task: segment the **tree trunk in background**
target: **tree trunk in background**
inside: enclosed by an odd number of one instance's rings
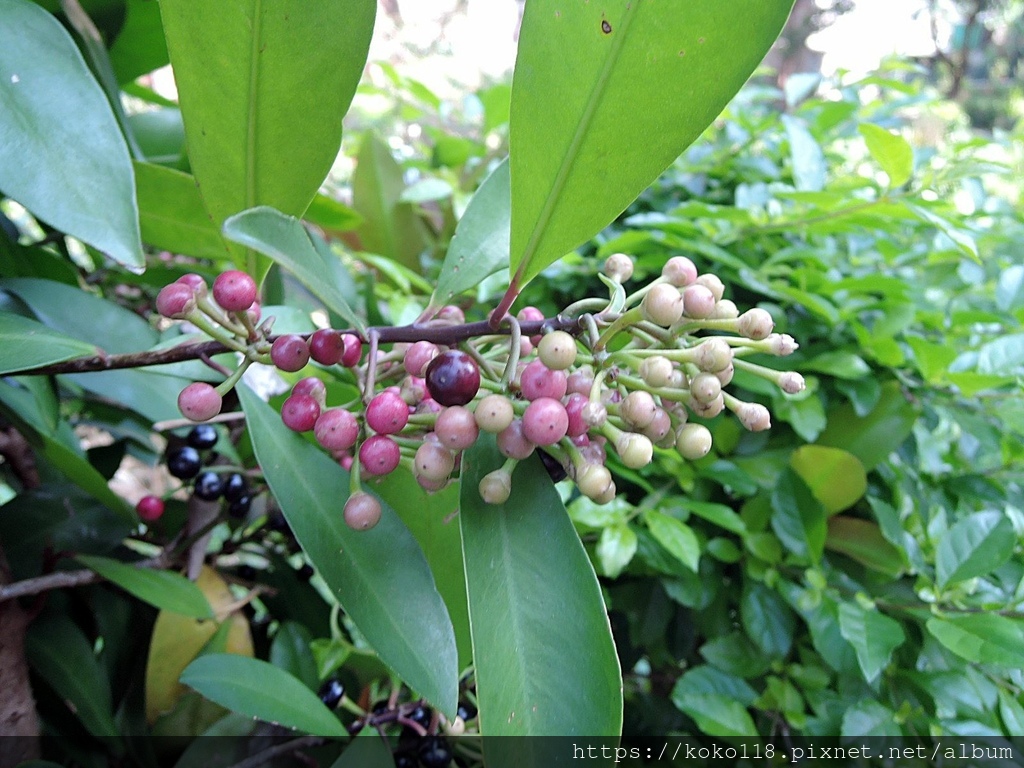
[[[24,640],[29,619],[16,600],[0,602],[0,768],[6,768],[39,756],[39,724],[29,679],[28,667],[24,651]],[[6,557],[0,544],[0,585],[10,582],[10,573]]]

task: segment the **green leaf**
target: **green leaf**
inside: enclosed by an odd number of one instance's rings
[[[482,734],[487,735],[619,735],[622,724],[623,705],[620,669],[599,585],[590,562],[555,489],[537,456],[517,464],[513,477],[513,493],[503,505],[484,504],[477,489],[482,476],[505,463],[490,435],[484,436],[463,455],[462,471],[461,522]],[[489,751],[485,741],[486,763],[504,766],[545,765],[529,756]],[[542,746],[524,743],[524,750]]]
[[[112,701],[110,685],[88,639],[79,627],[65,616],[48,615],[31,624],[26,637],[26,652],[31,665],[36,671],[68,705],[89,732],[98,737],[115,737],[120,733],[112,715]]]
[[[616,578],[629,565],[637,551],[638,542],[636,533],[623,521],[603,528],[597,545],[596,551],[603,575],[609,578]]]
[[[224,259],[229,256],[229,247],[206,211],[194,177],[180,171],[150,163],[136,162],[135,170],[140,221],[143,241],[154,247],[199,258]]]
[[[792,469],[787,469],[780,475],[771,497],[772,516],[771,521],[773,530],[785,546],[796,555],[808,558],[816,563],[820,560],[824,547],[827,530],[826,515],[823,505],[814,496],[811,490],[801,478]]]
[[[353,328],[365,333],[363,321],[349,306],[332,276],[330,265],[325,262],[325,254],[316,248],[311,235],[298,219],[268,207],[260,207],[231,216],[223,225],[224,235],[231,240],[261,252],[290,272],[331,311],[336,313],[350,323]]]
[[[848,351],[839,350],[820,354],[800,365],[801,370],[821,372],[842,379],[856,379],[864,377],[871,373],[871,368],[860,356]]]
[[[393,768],[395,761],[388,743],[375,732],[370,729],[364,729],[357,738],[353,739],[338,759],[329,768]]]
[[[992,613],[980,613],[943,618],[932,618],[927,621],[927,629],[944,646],[959,656],[971,662],[987,664],[1016,669],[1024,665],[1024,622]]]
[[[861,417],[856,414],[852,405],[844,404],[829,412],[827,429],[819,436],[818,444],[845,449],[860,460],[866,471],[870,471],[896,450],[911,433],[916,419],[915,411],[895,380],[884,383],[878,402],[868,415]]]
[[[300,545],[350,617],[383,660],[414,689],[452,718],[457,705],[457,654],[452,624],[421,548],[393,510],[385,505],[381,521],[371,531],[355,532],[344,523],[342,512],[349,488],[349,476],[329,456],[282,424],[279,414],[243,385],[236,388],[246,416],[256,456],[268,483]]]
[[[362,221],[362,217],[352,208],[334,199],[323,194],[317,194],[305,212],[304,219],[326,231],[338,233],[350,231],[356,229]]]
[[[0,361],[0,375],[85,356],[94,356],[97,351],[96,347],[69,337],[54,331],[42,324],[22,316],[0,311],[0,347],[5,352]]]
[[[313,638],[307,628],[293,621],[286,621],[280,625],[271,645],[269,659],[272,664],[288,672],[312,690],[317,690],[319,678],[316,662],[310,647]]]
[[[710,124],[759,63],[781,29],[791,8],[790,0],[770,0],[752,5],[741,0],[723,0],[713,3],[688,3],[668,11],[657,4],[637,2],[620,5],[541,2],[528,4],[523,19],[513,83],[510,128],[512,202],[511,265],[514,286],[521,287],[544,268],[605,227]],[[666,83],[672,83],[672,98],[666,98]]]
[[[337,737],[348,736],[343,725],[305,684],[287,672],[267,662],[234,654],[206,654],[192,661],[181,674],[179,682],[194,689],[206,698],[230,710],[268,722],[320,736]]]
[[[851,506],[863,496],[867,487],[867,479],[863,465],[855,456],[841,449],[812,445],[804,445],[795,450],[790,457],[790,467],[801,477],[824,507],[827,514],[834,514]]]
[[[295,217],[303,214],[338,155],[343,120],[363,70],[375,18],[376,3],[372,0],[338,0],[313,6],[299,0],[248,0],[230,5],[195,3],[190,0],[160,0],[161,13],[185,126],[191,167],[214,225],[241,211],[266,204]],[[323,35],[330,29],[329,42]]]
[[[876,701],[869,699],[864,699],[849,707],[843,712],[842,717],[841,736],[846,737],[864,737],[868,736],[885,737],[899,737],[903,734],[896,720],[896,713]]]
[[[415,272],[420,272],[419,256],[426,244],[423,226],[411,204],[401,201],[405,189],[404,172],[392,155],[390,147],[374,133],[367,132],[363,139],[352,180],[353,208],[365,219],[357,231],[362,249],[394,260]]]
[[[442,306],[461,293],[478,285],[487,277],[503,268],[509,262],[510,196],[509,164],[507,158],[494,169],[473,196],[457,226],[446,254],[431,302],[431,306]]]
[[[4,104],[0,130],[0,189],[56,229],[79,239],[128,267],[142,267],[143,259],[131,161],[125,140],[102,89],[94,79],[73,40],[57,20],[35,3],[19,0],[0,0],[0,103]]]
[[[1004,269],[999,276],[995,294],[996,304],[1002,311],[1013,311],[1024,305],[1024,265],[1017,264]]]
[[[746,525],[741,517],[731,508],[723,504],[699,501],[686,498],[673,500],[685,509],[698,516],[726,530],[742,535],[747,531]]]
[[[744,590],[740,604],[740,613],[743,626],[748,635],[763,653],[769,656],[781,658],[787,655],[792,645],[795,622],[792,612],[778,594],[760,583],[752,583]]]
[[[1003,565],[1012,555],[1017,539],[1013,526],[1009,518],[1000,511],[986,511],[971,515],[961,520],[946,532],[938,546],[936,554],[936,577],[940,588],[956,582],[969,579],[989,573]]]
[[[104,557],[80,555],[76,558],[89,568],[141,600],[155,607],[199,619],[213,618],[213,612],[205,596],[195,584],[177,573],[138,567]]]
[[[873,683],[888,664],[895,649],[902,645],[906,638],[899,623],[874,609],[869,611],[856,603],[845,602],[839,605],[839,620],[841,635],[854,647],[863,676],[869,684]]]
[[[1000,687],[999,694],[999,712],[1006,734],[1015,734],[1024,733],[1024,707],[1011,693]]]
[[[825,187],[827,168],[822,150],[814,138],[803,119],[784,113],[781,117],[790,146],[790,157],[794,183],[797,189],[803,191],[820,191]]]
[[[871,521],[839,515],[829,517],[827,537],[825,543],[827,549],[841,553],[869,568],[895,579],[906,570],[906,557],[903,551],[888,541],[883,535],[879,526]]]
[[[673,556],[694,572],[698,570],[701,551],[699,541],[690,527],[677,519],[656,510],[649,510],[644,515],[644,519],[653,537]]]
[[[677,682],[672,691],[671,698],[676,707],[692,718],[703,733],[715,737],[728,737],[757,736],[757,730],[747,710],[756,697],[756,693],[743,680],[707,666],[699,666],[685,673]]]
[[[910,180],[913,171],[913,150],[909,143],[902,137],[874,124],[866,123],[858,125],[859,131],[864,138],[869,152],[882,169],[889,177],[891,189],[900,187]]]
[[[140,76],[166,65],[169,61],[160,15],[159,3],[149,0],[127,0],[124,24],[110,48],[109,55],[111,64],[120,84],[129,84]]]

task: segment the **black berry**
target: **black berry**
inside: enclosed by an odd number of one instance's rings
[[[194,495],[203,500],[208,501],[215,501],[221,496],[224,486],[224,482],[221,475],[215,472],[209,471],[204,471],[197,476],[195,480],[193,489]]]
[[[167,455],[167,467],[171,475],[180,479],[190,479],[196,476],[202,467],[202,463],[200,455],[196,449],[190,446],[186,446],[176,449]]]
[[[255,568],[249,565],[242,565],[238,567],[237,573],[240,578],[249,581],[254,581],[257,574]]]
[[[431,710],[421,705],[419,705],[406,715],[406,718],[418,724],[425,729],[429,728],[432,719]]]
[[[439,736],[429,736],[422,741],[419,747],[418,754],[421,764],[426,768],[447,768],[452,760],[452,751],[446,740]]]
[[[344,687],[339,678],[329,678],[322,683],[317,692],[318,698],[330,709],[335,709],[340,702],[344,694]]]
[[[457,711],[457,716],[463,719],[463,721],[468,722],[477,716],[478,710],[471,702],[460,702]]]
[[[226,477],[222,494],[227,501],[233,502],[238,500],[247,494],[248,490],[248,485],[244,476],[238,473],[234,473]]]
[[[314,569],[309,563],[305,563],[296,571],[296,575],[302,582],[308,582],[314,574]]]
[[[248,512],[251,506],[252,497],[248,495],[244,495],[236,500],[231,502],[228,507],[228,512],[231,517],[238,518],[244,517]]]
[[[538,450],[537,452],[552,482],[559,482],[567,477],[566,471],[562,464],[544,450]]]
[[[214,447],[218,440],[218,433],[214,426],[207,424],[200,424],[192,428],[186,437],[186,441],[188,445],[198,450],[206,450]]]
[[[426,386],[431,397],[437,402],[445,406],[465,405],[471,401],[478,392],[480,384],[480,374],[476,363],[467,353],[457,350],[449,350],[435,357],[427,367],[425,376]]]
[[[417,768],[418,764],[418,760],[414,755],[407,753],[398,753],[394,755],[395,764],[395,768]]]
[[[379,700],[372,705],[371,710],[371,714],[377,715],[383,713],[389,709],[387,700]]]

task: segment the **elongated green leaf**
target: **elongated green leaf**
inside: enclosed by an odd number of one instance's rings
[[[349,306],[331,276],[331,269],[312,241],[311,236],[297,218],[283,214],[269,207],[260,207],[231,216],[224,224],[223,231],[227,238],[263,253],[293,274],[303,285],[324,302],[325,306],[348,321],[353,328],[363,331],[364,325],[361,319]]]
[[[940,587],[988,573],[999,567],[1009,559],[1016,544],[1016,535],[1012,524],[1007,516],[997,511],[987,511],[972,515],[956,523],[943,537],[939,544],[936,556],[936,576]]]
[[[827,521],[824,507],[815,497],[804,481],[792,469],[786,469],[780,476],[770,498],[773,513],[771,523],[773,530],[785,546],[797,555],[808,558],[814,562],[818,562],[823,552],[827,530]]]
[[[206,654],[190,663],[181,674],[180,682],[191,687],[208,699],[235,712],[316,735],[336,737],[347,736],[347,731],[343,725],[305,684],[287,672],[267,662],[233,654]]]
[[[709,736],[722,737],[754,736],[758,732],[747,709],[754,701],[756,694],[747,683],[738,678],[707,666],[701,666],[690,670],[678,680],[672,691],[671,698],[676,707],[691,717],[702,731]]]
[[[916,418],[914,410],[896,382],[890,381],[883,385],[878,401],[870,413],[863,417],[857,415],[852,405],[844,404],[829,412],[827,429],[819,436],[818,444],[841,448],[851,453],[861,461],[865,470],[869,471],[881,462],[910,435]]]
[[[199,619],[213,618],[212,610],[201,590],[192,582],[176,573],[137,567],[104,557],[80,555],[76,558],[87,567],[144,601],[156,607]]]
[[[1024,666],[1024,623],[1004,616],[983,613],[951,617],[943,619],[933,618],[927,621],[927,630],[946,647],[961,657],[971,662],[989,664],[1017,669]]]
[[[759,583],[753,583],[744,590],[740,605],[742,624],[748,635],[764,654],[775,657],[784,657],[792,646],[795,621],[789,608],[778,594]]]
[[[127,146],[107,100],[68,33],[52,15],[28,0],[0,0],[0,99],[4,117],[0,122],[0,189],[53,227],[76,237],[129,267],[140,267],[143,263],[131,162]]]
[[[909,181],[913,171],[913,151],[909,143],[902,137],[874,124],[867,123],[857,126],[864,139],[869,151],[874,159],[890,178],[890,187],[897,188]]]
[[[381,521],[371,531],[355,532],[344,523],[342,512],[349,488],[349,475],[323,452],[283,426],[279,415],[244,385],[237,390],[246,415],[255,453],[270,487],[299,542],[352,620],[384,661],[413,688],[452,718],[457,704],[457,654],[452,624],[421,548],[395,513],[385,505]]]
[[[140,76],[166,65],[169,60],[161,22],[159,4],[150,0],[127,0],[125,7],[126,15],[124,24],[110,48],[110,59],[119,83],[128,84]]]
[[[827,514],[833,514],[851,506],[864,495],[867,487],[867,479],[863,465],[855,456],[841,449],[812,445],[803,445],[790,455],[790,467],[801,477],[824,507]]]
[[[509,164],[507,158],[495,168],[475,193],[458,224],[446,254],[431,303],[434,307],[443,305],[459,294],[476,286],[484,279],[507,265],[509,257],[510,217],[510,189]]]
[[[283,622],[275,635],[270,651],[270,662],[288,672],[312,690],[316,690],[319,680],[315,659],[310,648],[312,637],[304,626],[293,621]]]
[[[649,530],[656,540],[670,553],[692,571],[697,572],[701,553],[699,541],[690,527],[677,519],[656,510],[651,510],[643,515]]]
[[[510,126],[512,224],[511,229],[511,269],[518,287],[609,223],[691,143],[717,115],[759,63],[781,29],[792,4],[789,0],[693,2],[667,8],[650,0],[622,4],[540,2],[526,4],[513,83]]]
[[[195,3],[190,0],[161,0],[160,9],[184,120],[191,166],[207,209],[218,227],[228,216],[259,205],[269,205],[294,216],[303,214],[339,153],[343,118],[364,67],[377,6],[373,0],[331,0],[314,6],[300,0],[246,0],[233,4]]]
[[[839,607],[839,621],[841,634],[854,648],[865,680],[870,684],[875,682],[881,672],[888,664],[892,654],[906,639],[903,630],[899,623],[875,610],[868,610],[855,603],[844,602]]]
[[[56,332],[44,325],[22,316],[0,311],[0,346],[3,350],[3,355],[0,359],[0,376],[11,372],[63,361],[79,357],[96,355],[96,347]]]
[[[330,768],[393,768],[396,762],[386,741],[380,738],[375,732],[365,729],[349,745]]]
[[[619,666],[599,586],[588,557],[540,460],[534,457],[519,464],[513,474],[512,495],[503,505],[488,505],[481,500],[477,487],[483,476],[504,463],[492,437],[486,435],[464,454],[460,520],[462,529],[481,726],[483,735],[618,735],[622,722],[622,692]],[[499,746],[486,756],[488,765],[509,766],[545,765],[541,752],[513,756]],[[543,740],[532,740],[522,748],[541,750]]]
[[[98,737],[113,737],[118,735],[118,728],[112,716],[112,700],[110,686],[86,636],[79,627],[64,616],[49,615],[32,623],[26,638],[26,651],[31,665],[62,699],[67,702],[88,731]]]
[[[825,547],[830,550],[844,554],[871,569],[894,578],[903,573],[906,568],[906,557],[903,551],[888,541],[877,524],[867,520],[840,515],[836,515],[828,519],[828,530]]]
[[[135,167],[139,212],[143,240],[149,245],[176,253],[202,258],[225,259],[230,255],[228,246],[206,211],[195,180],[191,175],[159,165],[137,162]]]

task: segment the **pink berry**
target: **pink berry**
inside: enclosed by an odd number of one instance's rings
[[[614,281],[620,283],[627,281],[631,278],[634,270],[634,264],[632,258],[626,254],[622,253],[612,253],[606,260],[603,267],[604,273]]]
[[[177,403],[180,411],[187,418],[193,421],[206,421],[220,413],[222,405],[222,397],[213,386],[204,382],[196,382],[185,387],[178,396]]]
[[[662,275],[667,279],[669,283],[677,287],[685,287],[696,281],[697,277],[697,269],[693,262],[687,257],[678,256],[669,259],[664,266],[662,270]]]
[[[310,355],[317,363],[328,366],[337,364],[341,362],[345,349],[345,343],[340,332],[333,329],[328,328],[316,330],[310,337],[308,343]]]
[[[685,288],[683,292],[683,313],[687,318],[703,319],[709,317],[715,309],[716,299],[712,291],[703,284],[694,284]]]
[[[254,301],[252,305],[246,310],[246,314],[250,322],[255,325],[259,322],[262,315],[261,306],[258,301]]]
[[[176,282],[163,287],[157,295],[156,304],[157,310],[162,316],[173,319],[182,319],[195,309],[196,303],[195,294],[191,287],[184,283]]]
[[[765,309],[753,308],[739,316],[737,326],[740,334],[754,340],[761,340],[767,338],[771,333],[774,327],[774,321],[772,317]]]
[[[286,399],[282,406],[281,415],[283,423],[290,429],[297,432],[305,432],[313,430],[321,412],[321,407],[314,398],[308,395],[294,394]]]
[[[589,396],[594,380],[593,370],[588,366],[577,370],[567,376],[567,393],[577,393]]]
[[[358,438],[359,429],[356,417],[350,412],[342,408],[333,408],[322,411],[314,426],[314,434],[319,444],[330,451],[344,451],[350,449],[355,443]]]
[[[344,344],[344,351],[341,359],[341,363],[344,367],[351,368],[355,367],[360,362],[362,355],[362,343],[357,335],[351,334],[343,334],[342,337]]]
[[[684,304],[683,299],[678,289],[671,285],[664,283],[660,283],[653,286],[644,297],[641,306],[644,319],[659,326],[668,327],[677,322],[682,316]]]
[[[413,376],[422,377],[427,366],[439,353],[439,349],[435,344],[424,341],[418,341],[410,346],[405,353],[403,362],[406,372]]]
[[[291,393],[293,395],[307,395],[313,398],[323,408],[326,402],[326,387],[323,381],[316,377],[307,377],[302,379],[293,386]]]
[[[464,313],[458,306],[452,305],[444,305],[437,313],[434,319],[442,322],[448,324],[456,325],[465,323],[465,317]]]
[[[464,450],[474,444],[479,434],[479,430],[474,414],[466,408],[461,406],[450,406],[438,415],[434,430],[442,445],[454,451]]]
[[[427,441],[420,445],[416,452],[414,459],[414,466],[417,479],[422,478],[435,483],[447,480],[454,468],[454,457],[449,450],[431,441]]]
[[[195,273],[187,273],[174,281],[189,286],[192,290],[197,299],[204,298],[208,293],[208,287],[205,278]]]
[[[696,283],[709,289],[717,302],[721,300],[724,294],[724,283],[717,275],[710,273],[706,273],[697,277]]]
[[[165,505],[163,500],[158,497],[151,495],[147,495],[140,499],[135,508],[139,518],[147,522],[156,521],[162,516],[165,510]]]
[[[527,365],[520,377],[520,387],[523,397],[531,401],[542,397],[546,397],[558,400],[565,396],[567,388],[567,378],[564,372],[560,370],[551,370],[540,360],[534,360]]]
[[[517,459],[524,459],[534,452],[535,446],[524,434],[523,423],[521,419],[514,419],[508,427],[497,435],[496,442],[501,453],[507,457]]]
[[[372,399],[367,406],[365,416],[367,425],[378,434],[395,434],[401,431],[408,423],[409,409],[407,404],[400,395],[392,391],[383,391]]]
[[[373,528],[380,520],[382,513],[381,505],[374,497],[364,492],[358,492],[349,497],[345,504],[343,513],[346,524],[351,528],[358,531],[363,531]]]
[[[257,287],[253,278],[246,273],[236,270],[229,270],[218,275],[213,284],[213,295],[216,302],[227,311],[240,312],[247,310],[257,298]]]
[[[523,431],[526,438],[535,444],[543,446],[555,444],[566,435],[568,427],[568,417],[565,407],[557,400],[551,398],[543,397],[530,403],[523,415]]]
[[[666,410],[661,408],[657,408],[654,418],[650,424],[643,430],[643,434],[654,443],[660,445],[671,434],[672,428],[671,418]]]
[[[386,475],[395,470],[399,464],[401,456],[399,446],[389,437],[382,435],[375,435],[366,439],[359,448],[359,460],[364,474],[372,476]]]
[[[271,350],[271,359],[274,365],[282,371],[293,372],[301,370],[309,362],[310,352],[307,342],[300,336],[293,334],[287,334],[279,337],[273,342]]]
[[[587,397],[578,393],[573,393],[568,397],[565,407],[568,418],[567,434],[573,438],[585,435],[588,430],[588,426],[581,415],[584,408],[589,402]]]
[[[405,403],[411,406],[415,406],[423,400],[427,393],[425,381],[423,378],[412,376],[407,376],[403,381],[400,388],[400,395]]]

